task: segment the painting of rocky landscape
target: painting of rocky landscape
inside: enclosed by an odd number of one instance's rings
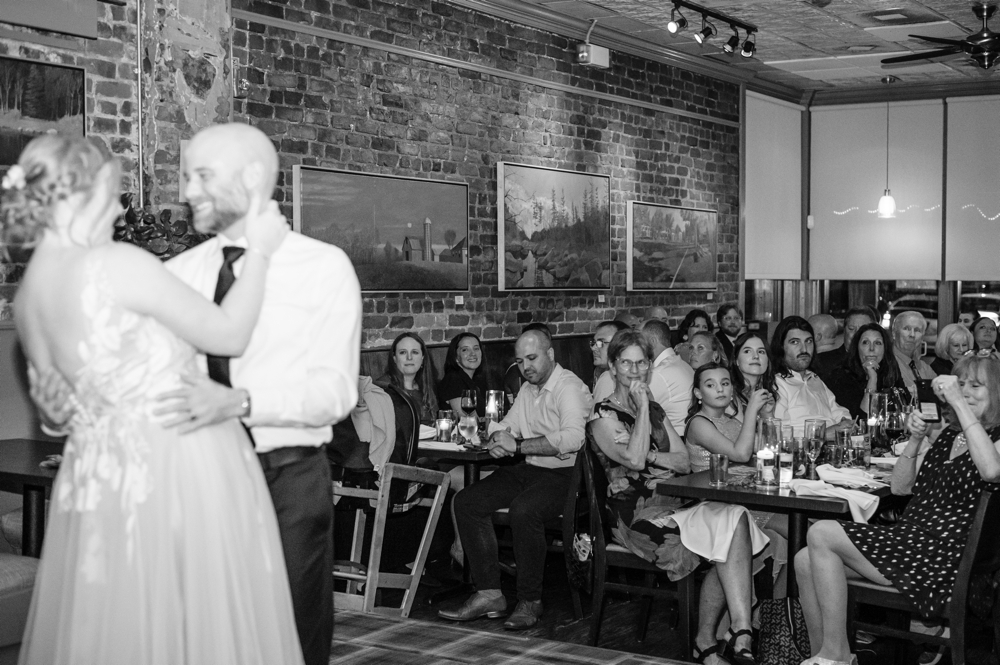
[[[498,197],[499,287],[501,291],[524,290],[610,289],[610,178],[607,176],[498,162],[498,188],[502,195]]]
[[[299,165],[293,165],[293,228],[308,236],[340,247],[347,253],[355,268],[362,290],[371,292],[464,291],[469,289],[468,188],[467,184],[364,173]]]
[[[715,211],[653,204],[630,201],[627,207],[627,289],[632,290],[714,290],[717,285],[717,216]]]

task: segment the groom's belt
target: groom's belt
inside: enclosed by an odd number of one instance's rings
[[[324,446],[293,446],[279,447],[269,452],[257,454],[263,471],[266,471],[303,461],[312,457],[322,455]]]

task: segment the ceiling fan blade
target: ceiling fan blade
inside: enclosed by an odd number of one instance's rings
[[[937,58],[939,57],[963,53],[963,49],[959,47],[953,47],[951,48],[941,49],[883,59],[881,63],[885,65],[890,64],[895,64],[920,60]]]
[[[914,38],[933,43],[957,46],[962,46],[968,43],[963,40],[959,40],[944,38],[925,36],[910,34],[909,37]]]

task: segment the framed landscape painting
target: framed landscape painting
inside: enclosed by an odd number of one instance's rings
[[[631,291],[664,290],[714,290],[717,286],[717,215],[716,211],[629,201],[627,205],[627,288]]]
[[[293,169],[293,228],[307,236],[338,246],[346,252],[353,264],[363,291],[376,292],[439,291],[465,291],[469,289],[468,214],[468,188],[467,184],[295,165]]]
[[[16,163],[24,147],[37,136],[52,131],[73,135],[84,136],[85,129],[84,69],[5,57],[0,57],[0,168],[4,169]]]
[[[498,162],[498,223],[499,265],[498,285],[501,291],[610,289],[610,177],[557,169]]]

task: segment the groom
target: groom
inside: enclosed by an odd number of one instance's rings
[[[250,434],[270,489],[278,520],[299,637],[307,665],[326,665],[329,661],[333,629],[332,548],[333,508],[329,467],[323,447],[332,437],[331,425],[347,417],[357,402],[361,317],[360,286],[349,259],[341,249],[292,232],[272,256],[261,313],[249,345],[240,358],[207,357],[207,375],[168,395],[169,425],[188,431],[238,416]],[[167,262],[167,268],[188,284],[217,303],[241,271],[245,223],[253,193],[269,201],[277,182],[278,158],[271,141],[259,130],[244,124],[214,125],[195,134],[186,151],[186,197],[193,212],[195,230],[215,237]]]

